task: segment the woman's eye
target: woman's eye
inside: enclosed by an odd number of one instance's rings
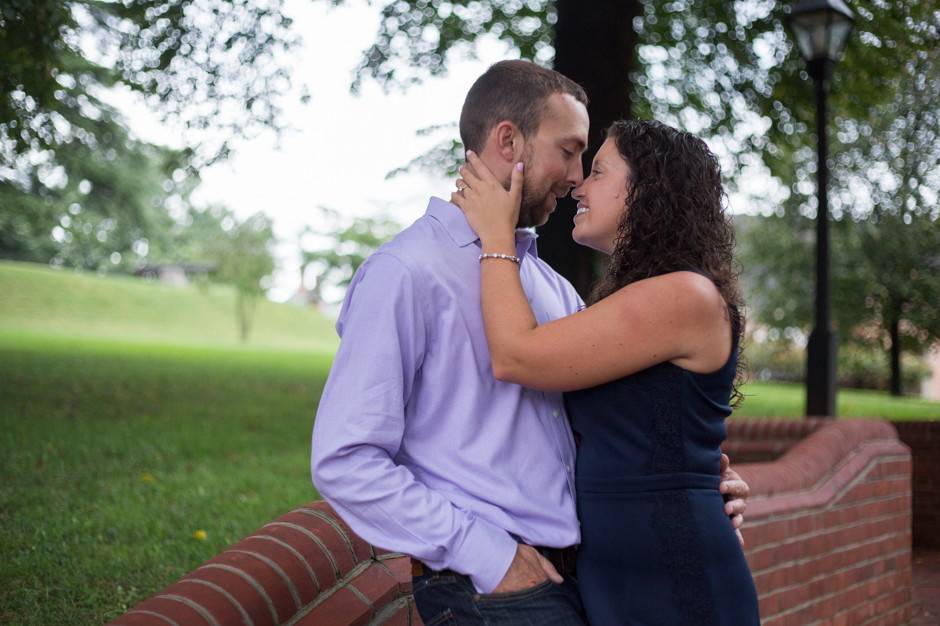
[[[574,153],[572,151],[562,148],[563,152],[566,157],[566,158],[570,158],[574,157]]]

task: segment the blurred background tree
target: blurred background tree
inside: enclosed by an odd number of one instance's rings
[[[871,107],[862,126],[858,120],[842,120],[838,135],[847,145],[832,160],[845,185],[832,194],[840,209],[833,212],[833,308],[842,343],[855,348],[840,365],[840,372],[851,373],[850,361],[862,351],[883,352],[884,386],[897,396],[903,390],[902,351],[921,355],[940,338],[940,206],[937,201],[940,194],[940,38],[934,29],[932,50],[917,51],[903,66],[891,88],[893,100]],[[760,322],[778,330],[795,329],[807,334],[812,317],[812,300],[805,295],[811,287],[813,220],[803,212],[791,210],[778,215],[752,220],[740,228],[744,264],[748,273],[752,307]],[[861,381],[869,385],[870,378],[862,374]],[[912,361],[915,374],[920,371]]]
[[[126,261],[133,246],[146,257],[147,238],[154,238],[185,212],[189,192],[198,184],[198,168],[228,156],[230,140],[268,129],[279,132],[283,127],[278,101],[290,85],[288,70],[278,55],[293,49],[298,43],[280,0],[258,2],[243,0],[137,0],[119,3],[90,0],[13,0],[0,4],[0,220],[0,258],[35,261],[88,269],[129,271],[134,265]],[[108,99],[111,89],[134,91],[168,124],[186,130],[194,145],[180,151],[154,146],[133,137]]]
[[[382,216],[372,217],[345,216],[337,210],[322,206],[317,209],[316,228],[306,228],[301,237],[301,277],[313,276],[314,286],[312,290],[317,301],[338,301],[361,264],[380,246],[400,231],[403,226],[390,218]],[[323,292],[330,290],[335,291],[337,297],[333,298]]]
[[[54,163],[59,146],[76,141],[93,150],[100,135],[121,122],[104,100],[105,90],[119,86],[141,94],[164,121],[195,131],[212,129],[221,142],[199,145],[197,164],[226,156],[229,138],[243,136],[262,129],[282,129],[278,100],[290,85],[289,72],[277,55],[292,50],[298,43],[280,0],[132,0],[124,2],[102,2],[95,0],[9,0],[0,5],[0,62],[5,70],[0,75],[0,143],[3,167],[30,168],[29,156],[40,153]]]
[[[0,258],[43,263],[84,269],[132,272],[140,260],[147,256],[149,240],[160,237],[183,212],[188,203],[189,195],[199,178],[185,167],[189,156],[183,151],[177,151],[132,139],[123,125],[101,122],[93,149],[74,141],[63,144],[56,149],[56,161],[18,171],[13,178],[0,181]]]
[[[202,225],[207,229],[217,230],[215,236],[208,238],[200,237],[196,241],[205,246],[205,259],[214,265],[213,279],[231,285],[236,289],[235,314],[241,340],[247,341],[253,325],[255,308],[259,299],[263,297],[275,267],[271,249],[274,242],[274,237],[270,218],[259,212],[240,222],[228,210],[217,207],[200,215],[205,218]]]

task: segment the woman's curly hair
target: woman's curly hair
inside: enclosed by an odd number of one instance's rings
[[[734,230],[728,213],[718,160],[701,139],[656,121],[621,120],[614,123],[608,130],[608,137],[613,138],[620,154],[629,166],[624,215],[619,226],[619,234],[606,273],[594,288],[590,301],[595,302],[636,281],[672,272],[688,270],[701,272],[713,281],[725,301],[740,346],[744,331],[743,304],[738,285],[738,270],[733,259]],[[736,406],[742,398],[739,387],[743,379],[743,364],[740,356],[732,392],[732,405]]]

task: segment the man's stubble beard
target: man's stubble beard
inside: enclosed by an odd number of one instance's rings
[[[526,196],[526,190],[524,186],[522,200],[517,224],[517,228],[526,228],[540,226],[545,222],[544,217],[545,212],[543,208],[544,202]]]
[[[524,178],[520,210],[516,228],[529,228],[543,225],[546,221],[546,211],[544,207],[546,194],[540,194],[540,197],[533,197],[533,190],[528,180]],[[531,171],[532,154],[529,146],[526,146],[522,158],[524,166],[524,172]],[[507,179],[505,185],[508,190],[509,184]]]

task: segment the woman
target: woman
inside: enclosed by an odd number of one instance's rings
[[[521,162],[515,167],[509,192],[472,153],[451,200],[462,208],[481,241],[482,309],[495,377],[541,390],[565,391],[568,414],[579,442],[576,481],[582,537],[577,566],[580,590],[590,622],[600,626],[620,624],[746,625],[759,623],[756,594],[750,572],[718,491],[720,446],[725,436],[724,421],[737,397],[738,347],[744,324],[732,258],[733,230],[726,212],[718,161],[700,139],[657,122],[615,122],[593,162],[591,173],[571,194],[579,201],[572,234],[576,241],[611,256],[606,274],[594,290],[589,308],[539,327],[520,284],[514,237],[524,175]]]

